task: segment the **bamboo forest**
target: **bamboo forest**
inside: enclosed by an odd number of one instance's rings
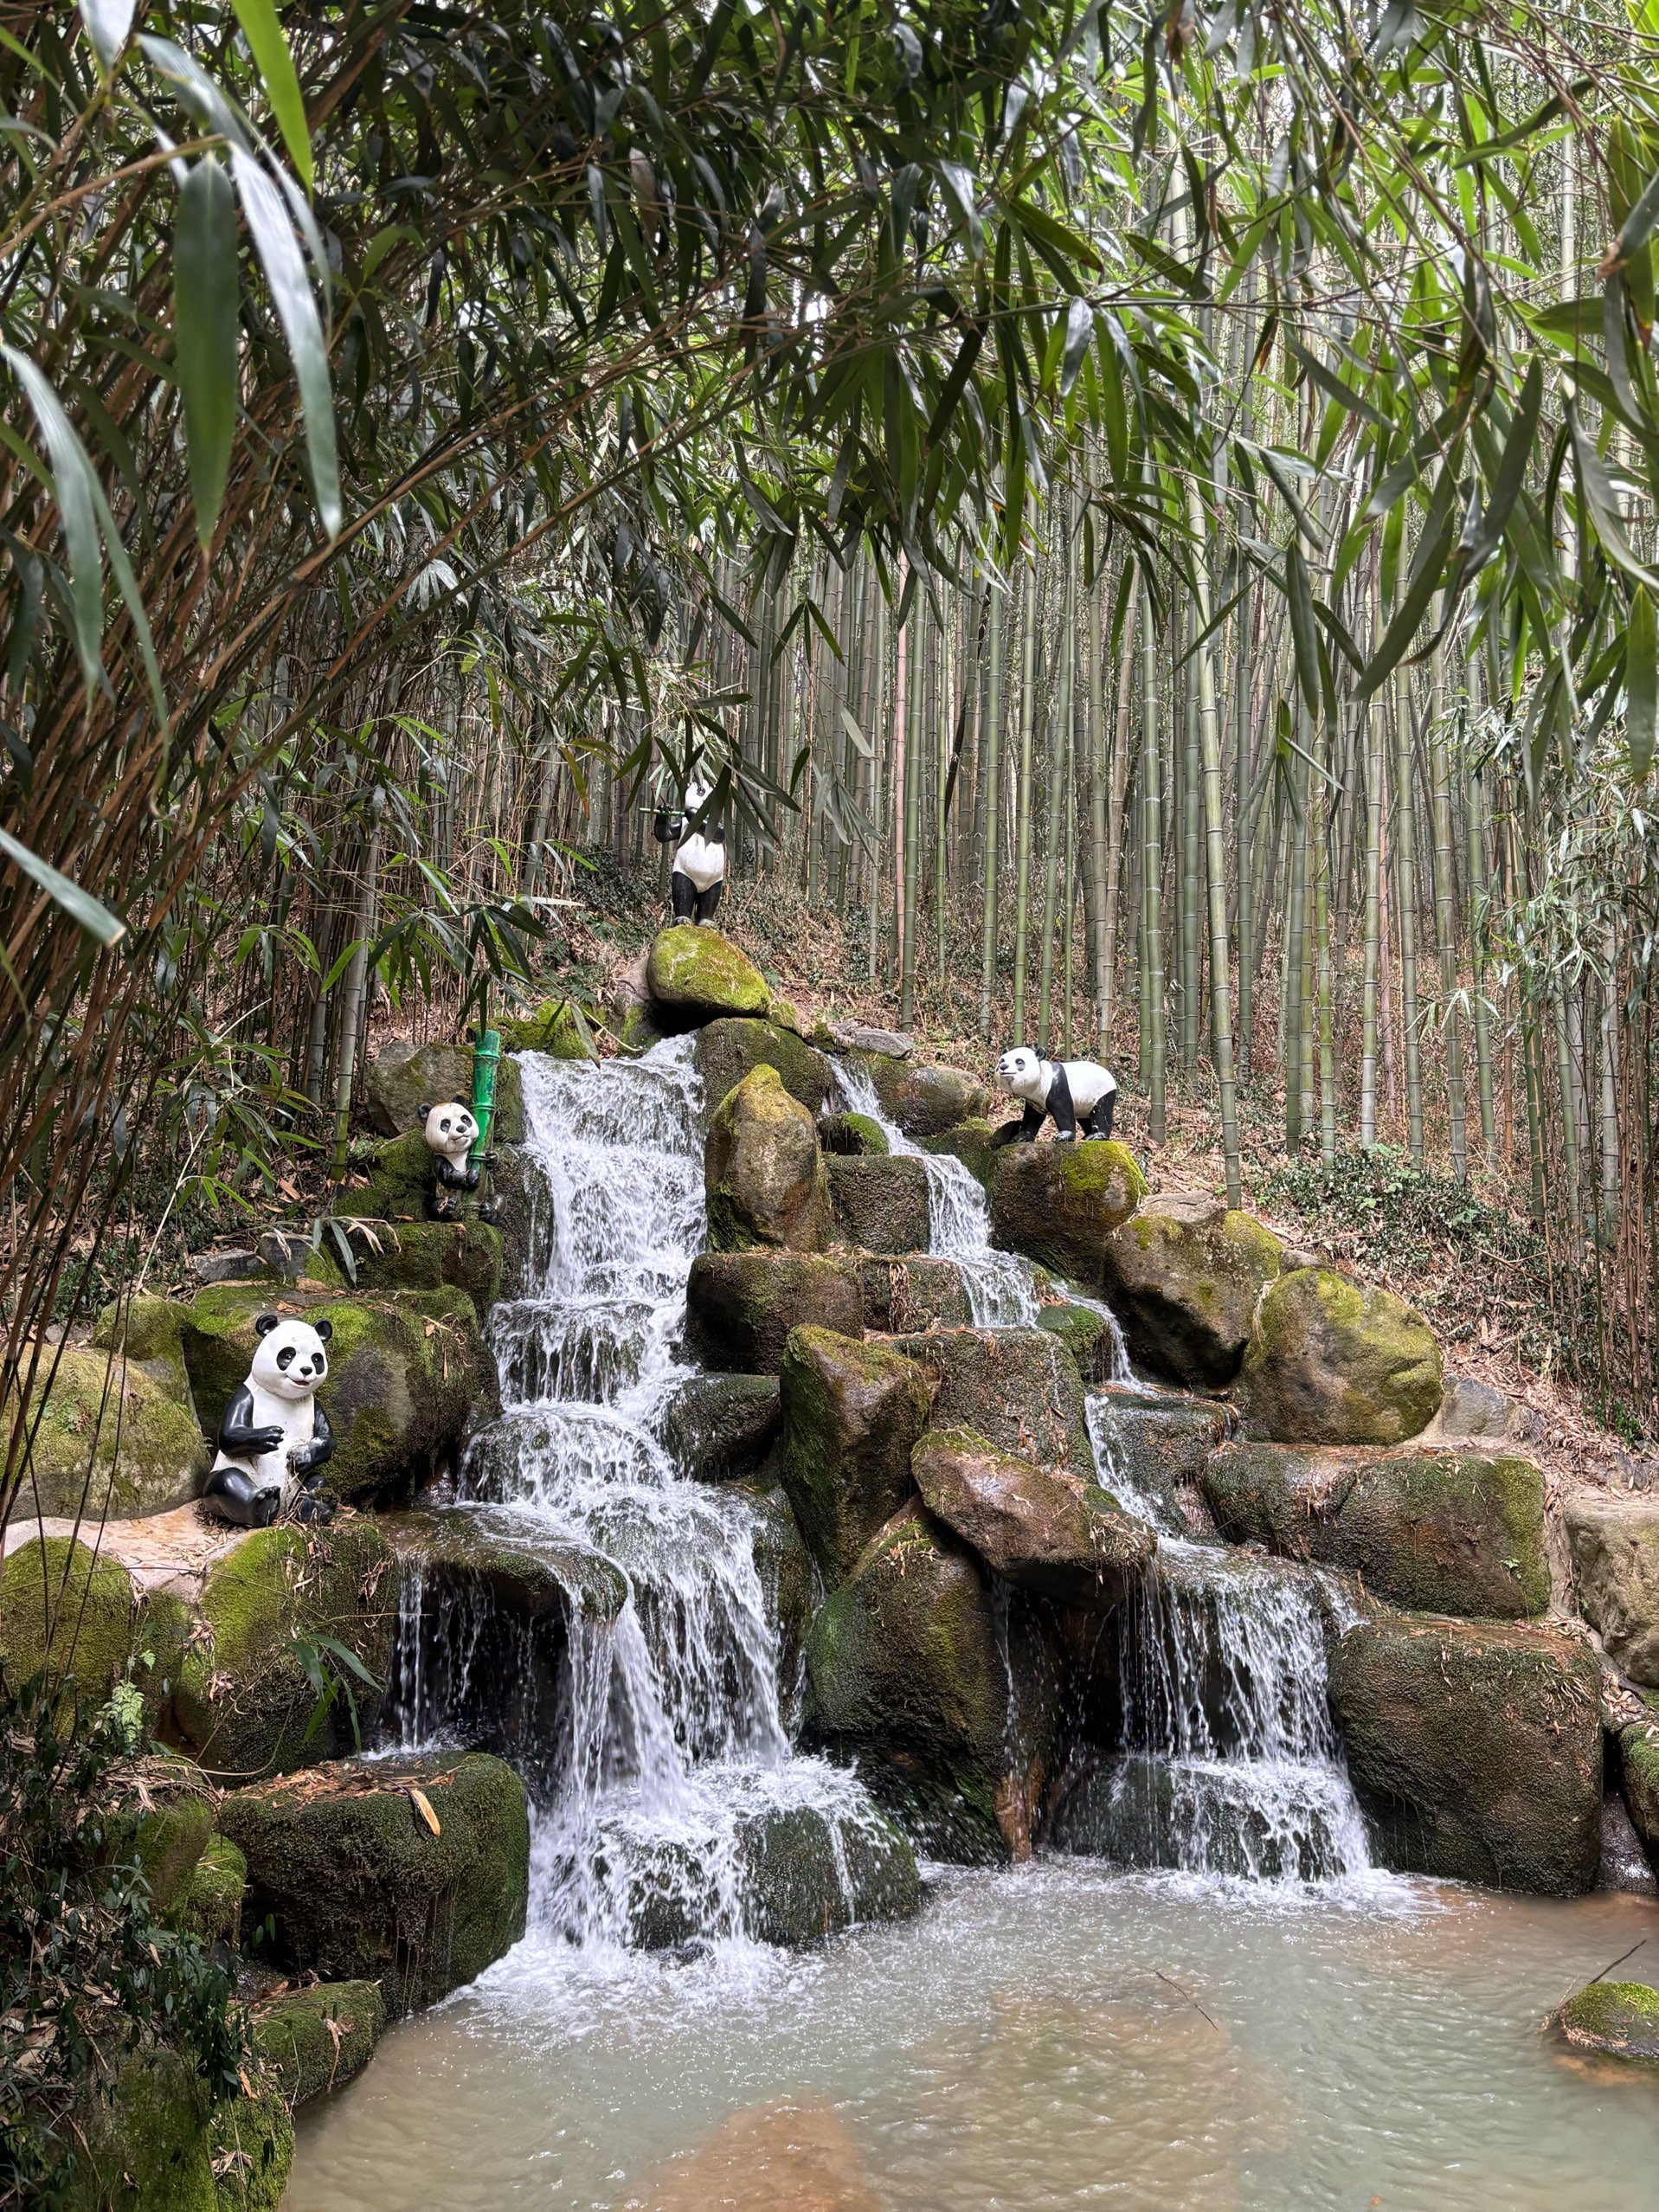
[[[1659,2082],[1659,0],[229,0],[0,1],[0,2203],[78,2212],[468,2212],[524,2196],[563,2212],[1046,2212],[1061,2206],[1644,2212]]]

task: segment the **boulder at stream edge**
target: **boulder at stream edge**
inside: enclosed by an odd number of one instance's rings
[[[277,2084],[262,2077],[249,2080],[247,2092],[210,2109],[206,2086],[177,2052],[153,2048],[134,2054],[122,2064],[113,2097],[90,2102],[80,2115],[81,2151],[74,2178],[58,2201],[61,2212],[276,2212],[288,2177],[294,2148],[294,2127]]]
[[[830,1587],[844,1579],[872,1536],[911,1496],[910,1453],[931,1409],[927,1378],[914,1363],[890,1347],[808,1325],[790,1333],[781,1369],[781,1432],[777,1469],[804,1539]]]
[[[1552,2016],[1552,2024],[1567,2044],[1575,2050],[1659,2065],[1659,1989],[1638,1983],[1597,1980],[1568,1998]]]
[[[1240,1395],[1252,1433],[1284,1443],[1390,1445],[1413,1437],[1425,1426],[1439,1407],[1443,1385],[1441,1355],[1434,1334],[1422,1316],[1384,1289],[1360,1284],[1324,1267],[1304,1267],[1281,1275],[1261,1298],[1241,1373]]]
[[[820,1251],[830,1239],[829,1182],[813,1115],[785,1089],[775,1069],[762,1064],[755,1068],[723,1097],[709,1126],[704,1170],[711,1248],[718,1252],[741,1251],[759,1246],[809,1252]]]
[[[775,1071],[788,1093],[815,1116],[822,1110],[833,1081],[833,1070],[824,1055],[779,1025],[758,1019],[725,1018],[712,1020],[698,1031],[692,1056],[703,1084],[704,1128],[730,1092],[758,1066],[769,1066]]]
[[[656,1016],[665,1028],[684,1030],[723,1016],[766,1017],[770,1008],[770,989],[747,955],[714,928],[682,922],[663,929],[651,944],[646,957],[646,985]]]
[[[885,1255],[926,1254],[930,1240],[930,1203],[925,1168],[919,1159],[908,1155],[845,1157],[830,1154],[826,1158],[833,1214],[838,1240],[868,1253]]]
[[[20,1512],[50,1517],[84,1517],[93,1527],[101,1520],[146,1515],[184,1503],[198,1495],[211,1458],[186,1396],[183,1403],[138,1362],[101,1350],[46,1347],[42,1352],[40,1379],[30,1394],[29,1418],[35,1426],[19,1501]]]
[[[870,1077],[884,1113],[912,1141],[923,1142],[986,1112],[988,1097],[982,1082],[965,1071],[942,1064],[926,1064],[879,1052],[853,1051],[846,1057]]]
[[[1050,1331],[1035,1328],[934,1330],[893,1339],[893,1347],[927,1371],[934,1393],[933,1425],[974,1431],[1000,1451],[1064,1473],[1078,1490],[1096,1479],[1081,1378],[1065,1343]]]
[[[363,2070],[373,2055],[386,2022],[385,2004],[377,1982],[360,1981],[325,1983],[288,1990],[256,2005],[252,2016],[252,2042],[268,2075],[274,2078],[290,2109],[344,2087]]]
[[[681,1472],[699,1481],[717,1482],[744,1478],[756,1472],[778,1434],[781,1418],[780,1386],[776,1377],[743,1374],[691,1375],[676,1386],[663,1415],[662,1440]]]
[[[1632,1682],[1648,1688],[1659,1687],[1659,1499],[1581,1490],[1566,1500],[1565,1519],[1580,1611],[1600,1633],[1609,1656]]]
[[[899,1334],[969,1326],[972,1320],[971,1302],[955,1261],[917,1255],[898,1257],[865,1256],[858,1260],[865,1328],[875,1333]]]
[[[1169,1194],[1149,1199],[1104,1239],[1103,1286],[1137,1366],[1176,1385],[1220,1387],[1231,1382],[1244,1358],[1260,1291],[1280,1274],[1283,1250],[1279,1238],[1253,1217],[1212,1197]]]
[[[1103,1289],[1106,1240],[1129,1219],[1146,1195],[1145,1180],[1129,1148],[1116,1140],[1010,1145],[1000,1152],[989,1189],[992,1241],[1002,1249],[1020,1253],[1096,1294]]]
[[[686,1282],[686,1334],[693,1353],[712,1369],[742,1373],[777,1374],[790,1330],[811,1323],[856,1336],[863,1328],[863,1295],[858,1263],[847,1258],[759,1249],[733,1253],[700,1252],[693,1261]]]
[[[1065,1482],[1028,1462],[998,1451],[971,1430],[935,1428],[922,1437],[911,1456],[910,1470],[916,1486],[933,1517],[956,1534],[1003,1579],[1064,1606],[1103,1612],[1120,1603],[1131,1577],[1148,1566],[1156,1546],[1155,1534],[1145,1522],[1122,1512],[1104,1491],[1091,1484],[1080,1495]]]

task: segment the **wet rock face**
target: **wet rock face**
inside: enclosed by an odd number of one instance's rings
[[[821,1119],[819,1127],[820,1143],[827,1155],[847,1158],[887,1157],[891,1153],[889,1141],[880,1124],[870,1116],[858,1112],[843,1112]]]
[[[397,1039],[387,1045],[370,1064],[366,1083],[370,1125],[389,1139],[422,1129],[425,1107],[459,1096],[472,1101],[475,1058],[471,1045],[428,1044],[418,1046]],[[523,1143],[525,1134],[521,1080],[517,1063],[505,1053],[497,1065],[492,1141],[510,1144]]]
[[[699,1480],[716,1482],[744,1478],[756,1471],[777,1436],[781,1417],[779,1387],[775,1377],[734,1375],[692,1376],[677,1386],[664,1417],[663,1443],[683,1472]]]
[[[1106,1390],[1092,1409],[1103,1440],[1126,1484],[1143,1496],[1153,1497],[1175,1511],[1185,1511],[1184,1501],[1201,1484],[1212,1454],[1227,1435],[1231,1421],[1229,1408],[1211,1399],[1158,1396],[1129,1385]]]
[[[1579,1605],[1586,1618],[1599,1630],[1609,1656],[1631,1681],[1648,1687],[1659,1686],[1659,1500],[1582,1492],[1567,1500],[1565,1516]]]
[[[1179,1385],[1220,1388],[1234,1379],[1243,1359],[1260,1292],[1280,1271],[1283,1248],[1278,1238],[1251,1216],[1205,1197],[1161,1196],[1148,1199],[1103,1241],[1103,1292],[1120,1321],[1132,1359],[1147,1372]]]
[[[1065,1606],[1090,1611],[1108,1611],[1122,1599],[1129,1578],[1147,1566],[1156,1546],[1150,1527],[1118,1509],[1103,1490],[1092,1489],[1081,1497],[1066,1483],[1024,1460],[999,1452],[970,1430],[934,1428],[921,1438],[910,1459],[914,1483],[934,1517],[970,1546],[997,1574],[1034,1594]]]
[[[777,1470],[806,1542],[831,1587],[846,1579],[868,1541],[912,1495],[911,1452],[931,1408],[927,1380],[916,1365],[888,1347],[805,1326],[791,1333],[782,1360],[781,1376],[781,1434]]]
[[[1597,1888],[1628,1894],[1659,1897],[1659,1885],[1643,1845],[1618,1791],[1611,1789],[1604,1799]]]
[[[528,1892],[529,1819],[524,1786],[504,1762],[480,1753],[446,1753],[405,1760],[348,1761],[237,1793],[223,1802],[221,1826],[248,1858],[250,1916],[274,1918],[273,1956],[291,1968],[312,1970],[327,1981],[377,1982],[390,2019],[428,2004],[473,1979],[524,1933]],[[435,1835],[409,1791],[420,1789],[439,1825]]]
[[[830,1199],[838,1238],[861,1251],[882,1255],[926,1253],[930,1239],[929,1196],[923,1162],[912,1156],[826,1157]]]
[[[827,1058],[792,1032],[774,1023],[754,1019],[723,1019],[712,1021],[699,1031],[693,1050],[694,1063],[703,1081],[704,1119],[711,1119],[726,1096],[758,1066],[769,1066],[776,1072],[788,1093],[815,1116],[820,1112],[831,1089],[833,1074]]]
[[[1638,1983],[1598,1981],[1588,1985],[1566,2002],[1553,2016],[1552,2024],[1565,2041],[1575,2049],[1659,2065],[1659,1989]]]
[[[1509,1620],[1543,1613],[1550,1602],[1550,1579],[1544,1535],[1544,1485],[1540,1469],[1521,1457],[1472,1452],[1408,1450],[1384,1456],[1303,1451],[1255,1443],[1238,1443],[1214,1452],[1204,1473],[1204,1495],[1228,1541],[1261,1543],[1282,1556],[1315,1561],[1359,1575],[1373,1595],[1410,1611]]]
[[[993,1144],[998,1124],[981,1115],[955,1125],[938,1135],[921,1140],[922,1148],[928,1153],[954,1156],[962,1162],[988,1192],[1002,1153]]]
[[[714,928],[680,923],[660,930],[649,949],[646,961],[646,985],[658,1016],[667,1029],[686,1029],[723,1016],[765,1017],[770,1009],[770,992],[762,977],[745,954]]]
[[[913,1917],[920,1904],[920,1885],[914,1850],[896,1823],[872,1810],[858,1819],[833,1823],[815,1808],[802,1806],[760,1816],[743,1827],[738,1842],[743,1877],[743,1918],[748,1932],[757,1940],[792,1949],[815,1946],[851,1925]]]
[[[1090,1308],[1064,1301],[1040,1308],[1036,1324],[1056,1336],[1070,1350],[1085,1386],[1091,1388],[1110,1379],[1116,1360],[1111,1327],[1104,1315]]]
[[[286,1992],[257,2007],[251,2016],[254,2050],[266,2068],[274,2075],[289,2108],[344,2087],[362,2071],[372,2056],[385,2024],[385,2007],[378,1985],[368,1981],[325,1983]]]
[[[863,1298],[858,1264],[851,1260],[768,1250],[733,1253],[701,1252],[691,1264],[687,1283],[687,1336],[691,1349],[709,1367],[739,1373],[777,1374],[790,1330],[801,1324],[813,1324],[856,1336],[863,1328]]]
[[[899,1060],[880,1052],[854,1052],[849,1055],[871,1077],[884,1112],[914,1141],[935,1137],[986,1111],[988,1097],[984,1084],[968,1072],[948,1066],[920,1064],[910,1059]]]
[[[934,1386],[934,1426],[973,1430],[997,1450],[1061,1473],[1078,1489],[1095,1481],[1094,1458],[1087,1431],[1082,1383],[1071,1353],[1056,1335],[1041,1328],[992,1330],[947,1329],[895,1339],[894,1347],[925,1368]]]
[[[198,1496],[211,1456],[192,1412],[136,1361],[101,1351],[47,1347],[29,1406],[35,1437],[22,1496],[29,1509],[49,1517],[84,1515],[93,1527],[104,1517],[121,1518],[161,1512]]]
[[[1547,1894],[1575,1896],[1594,1886],[1598,1862],[1603,1785],[1597,1662],[1585,1644],[1540,1627],[1465,1622],[1395,1613],[1366,1622],[1343,1634],[1330,1661],[1330,1701],[1346,1746],[1350,1774],[1380,1862],[1393,1869]]]
[[[1327,1268],[1309,1267],[1289,1270],[1270,1286],[1261,1302],[1241,1373],[1240,1394],[1253,1433],[1283,1443],[1392,1445],[1418,1434],[1435,1414],[1443,1392],[1439,1347],[1426,1321],[1388,1291],[1360,1285]]]
[[[858,1263],[864,1303],[864,1327],[874,1332],[898,1334],[919,1332],[936,1327],[953,1328],[971,1324],[971,1304],[955,1262],[917,1256],[901,1257],[866,1257]]]
[[[1617,1738],[1624,1798],[1632,1823],[1652,1862],[1659,1868],[1659,1725],[1637,1721],[1623,1727]]]
[[[820,1251],[828,1240],[830,1225],[829,1186],[812,1114],[786,1091],[775,1069],[762,1064],[751,1071],[724,1097],[713,1116],[704,1151],[711,1247],[719,1252],[742,1251],[760,1245],[802,1251]]]
[[[990,1186],[991,1240],[1001,1249],[1019,1252],[1096,1294],[1103,1289],[1106,1240],[1132,1215],[1146,1193],[1145,1180],[1128,1148],[1113,1141],[1009,1145],[1000,1151]]]

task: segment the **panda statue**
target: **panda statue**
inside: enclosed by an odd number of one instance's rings
[[[999,1061],[999,1075],[1013,1096],[1024,1103],[1023,1120],[1002,1127],[992,1140],[994,1144],[1035,1141],[1045,1118],[1053,1119],[1058,1139],[1070,1141],[1077,1136],[1080,1121],[1086,1136],[1104,1139],[1111,1134],[1117,1089],[1114,1076],[1100,1064],[1085,1060],[1052,1061],[1041,1050],[1021,1046],[1004,1052]]]
[[[676,921],[693,920],[697,923],[712,923],[724,883],[727,865],[724,823],[706,824],[687,833],[688,820],[707,802],[712,787],[696,781],[687,786],[683,811],[657,810],[653,832],[659,845],[677,841],[671,876],[672,911]]]
[[[434,1221],[453,1221],[460,1217],[460,1194],[476,1193],[480,1184],[480,1169],[469,1157],[479,1133],[478,1122],[466,1100],[458,1098],[422,1109],[424,1139],[431,1158],[434,1177],[427,1204],[428,1217]],[[485,1165],[492,1161],[493,1154],[485,1155]]]
[[[247,1528],[269,1526],[286,1508],[300,1521],[322,1522],[332,1518],[333,1504],[320,1493],[321,1469],[334,1450],[329,1422],[314,1393],[328,1374],[327,1344],[332,1328],[327,1318],[312,1323],[265,1313],[254,1323],[259,1341],[247,1379],[232,1394],[219,1424],[216,1456],[203,1492],[203,1502],[220,1517]]]

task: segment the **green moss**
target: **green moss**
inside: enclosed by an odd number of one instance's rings
[[[1432,1333],[1422,1317],[1386,1290],[1360,1285],[1329,1269],[1304,1267],[1279,1276],[1262,1297],[1242,1373],[1242,1392],[1257,1431],[1281,1442],[1392,1444],[1418,1434],[1437,1409],[1442,1393],[1442,1359]]]
[[[111,1303],[101,1311],[92,1341],[94,1350],[124,1353],[128,1361],[139,1366],[170,1398],[193,1415],[194,1410],[181,1338],[185,1308],[177,1301],[147,1293]]]
[[[1649,2062],[1659,2061],[1659,1990],[1639,1983],[1598,1981],[1577,1992],[1560,2007],[1554,2019],[1561,2032],[1572,2046]]]
[[[1130,1354],[1148,1372],[1180,1385],[1220,1387],[1233,1380],[1246,1347],[1260,1291],[1282,1270],[1281,1241],[1251,1216],[1198,1195],[1174,1195],[1147,1202],[1104,1243],[1103,1288],[1124,1330]]]
[[[863,1328],[863,1293],[858,1268],[852,1261],[814,1254],[756,1250],[737,1253],[701,1252],[693,1262],[687,1282],[687,1329],[693,1348],[710,1367],[731,1372],[776,1374],[790,1329],[807,1322],[856,1336]]]
[[[845,1157],[881,1157],[890,1154],[889,1141],[879,1123],[868,1116],[846,1111],[828,1117],[820,1123],[820,1142],[826,1154]]]
[[[838,1238],[854,1248],[884,1256],[926,1253],[930,1241],[931,1209],[929,1192],[923,1161],[910,1156],[848,1158],[832,1155],[826,1159],[830,1199]]]
[[[777,1469],[806,1542],[830,1584],[839,1583],[850,1572],[867,1542],[911,1495],[910,1454],[930,1410],[927,1380],[916,1366],[891,1349],[808,1325],[792,1331],[782,1357],[780,1379],[781,1430]]]
[[[90,2108],[82,2118],[85,2147],[62,2202],[65,2212],[220,2212],[213,2169],[206,2089],[183,2060],[170,2049],[151,2049],[130,2058],[124,2063],[113,2097]]]
[[[920,1139],[922,1148],[928,1153],[954,1156],[961,1161],[988,1192],[1002,1154],[994,1142],[999,1125],[987,1118],[975,1117],[962,1121],[942,1132]]]
[[[174,1916],[175,1926],[195,1936],[207,1947],[222,1943],[234,1949],[239,1945],[241,1907],[248,1873],[244,1855],[228,1838],[215,1834],[209,1837]]]
[[[371,1981],[328,1983],[283,1994],[258,2009],[253,2021],[253,2046],[291,2109],[312,2098],[342,2087],[361,2072],[372,2056],[385,2023],[385,2007],[378,1985]]]
[[[771,1022],[753,1019],[734,1018],[711,1020],[698,1032],[693,1058],[703,1084],[705,1127],[729,1093],[758,1066],[774,1069],[788,1093],[815,1116],[827,1098],[833,1078],[831,1065],[825,1057],[794,1033]]]
[[[1110,1379],[1115,1358],[1110,1325],[1103,1315],[1089,1308],[1063,1302],[1043,1306],[1038,1314],[1038,1325],[1059,1339],[1071,1353],[1086,1385]]]
[[[21,1494],[23,1508],[48,1516],[122,1518],[164,1510],[197,1495],[209,1461],[203,1435],[192,1413],[138,1364],[104,1352],[63,1348],[55,1354],[55,1369],[31,1393],[30,1417],[35,1424],[28,1474]]]
[[[291,2168],[294,2148],[294,2131],[287,2106],[276,2083],[263,2079],[255,2084],[253,2093],[227,2102],[216,2109],[207,2130],[207,2145],[215,2183],[215,2212],[277,2212]]]
[[[1145,1193],[1145,1180],[1128,1148],[1114,1141],[1008,1145],[999,1153],[990,1192],[993,1238],[1001,1248],[1019,1252],[1095,1292],[1102,1286],[1106,1241],[1131,1214]]]
[[[83,1720],[103,1705],[130,1667],[151,1726],[170,1694],[183,1652],[187,1627],[183,1606],[170,1592],[137,1593],[125,1569],[70,1538],[56,1536],[21,1545],[6,1558],[0,1572],[0,1652],[14,1681],[24,1680],[47,1664],[56,1675],[74,1675],[77,1712]]]
[[[933,1426],[966,1428],[985,1437],[995,1450],[1046,1469],[1064,1469],[1080,1484],[1095,1481],[1095,1461],[1088,1433],[1083,1389],[1076,1362],[1061,1338],[1043,1328],[938,1330],[896,1338],[892,1346],[926,1370],[934,1386]]]
[[[386,1221],[372,1231],[373,1242],[362,1231],[354,1236],[355,1291],[381,1293],[408,1290],[434,1291],[451,1287],[468,1295],[479,1315],[485,1315],[499,1296],[505,1267],[504,1239],[500,1229],[494,1225],[465,1218],[458,1222]]]
[[[360,1218],[391,1221],[424,1221],[431,1180],[431,1154],[422,1135],[415,1131],[380,1143],[361,1165],[369,1178],[366,1187],[355,1182],[348,1186],[342,1198],[342,1210]]]
[[[106,1823],[100,1856],[110,1865],[137,1865],[145,1877],[157,1916],[167,1918],[190,1886],[211,1834],[214,1810],[198,1776],[193,1788],[181,1773],[182,1787],[166,1801],[145,1811],[135,1799],[118,1808]]]
[[[592,1057],[582,1033],[573,1001],[567,998],[547,1000],[523,1017],[502,1017],[497,1025],[504,1047],[513,1051],[530,1051],[560,1059],[583,1060]],[[590,1033],[602,1019],[590,1008],[582,1009]]]
[[[647,956],[647,984],[653,999],[675,1014],[766,1016],[771,995],[763,978],[747,956],[715,929],[683,923],[663,929],[653,942]]]
[[[1633,1823],[1650,1855],[1659,1855],[1659,1725],[1640,1720],[1623,1727],[1618,1739],[1622,1768],[1623,1793]]]

